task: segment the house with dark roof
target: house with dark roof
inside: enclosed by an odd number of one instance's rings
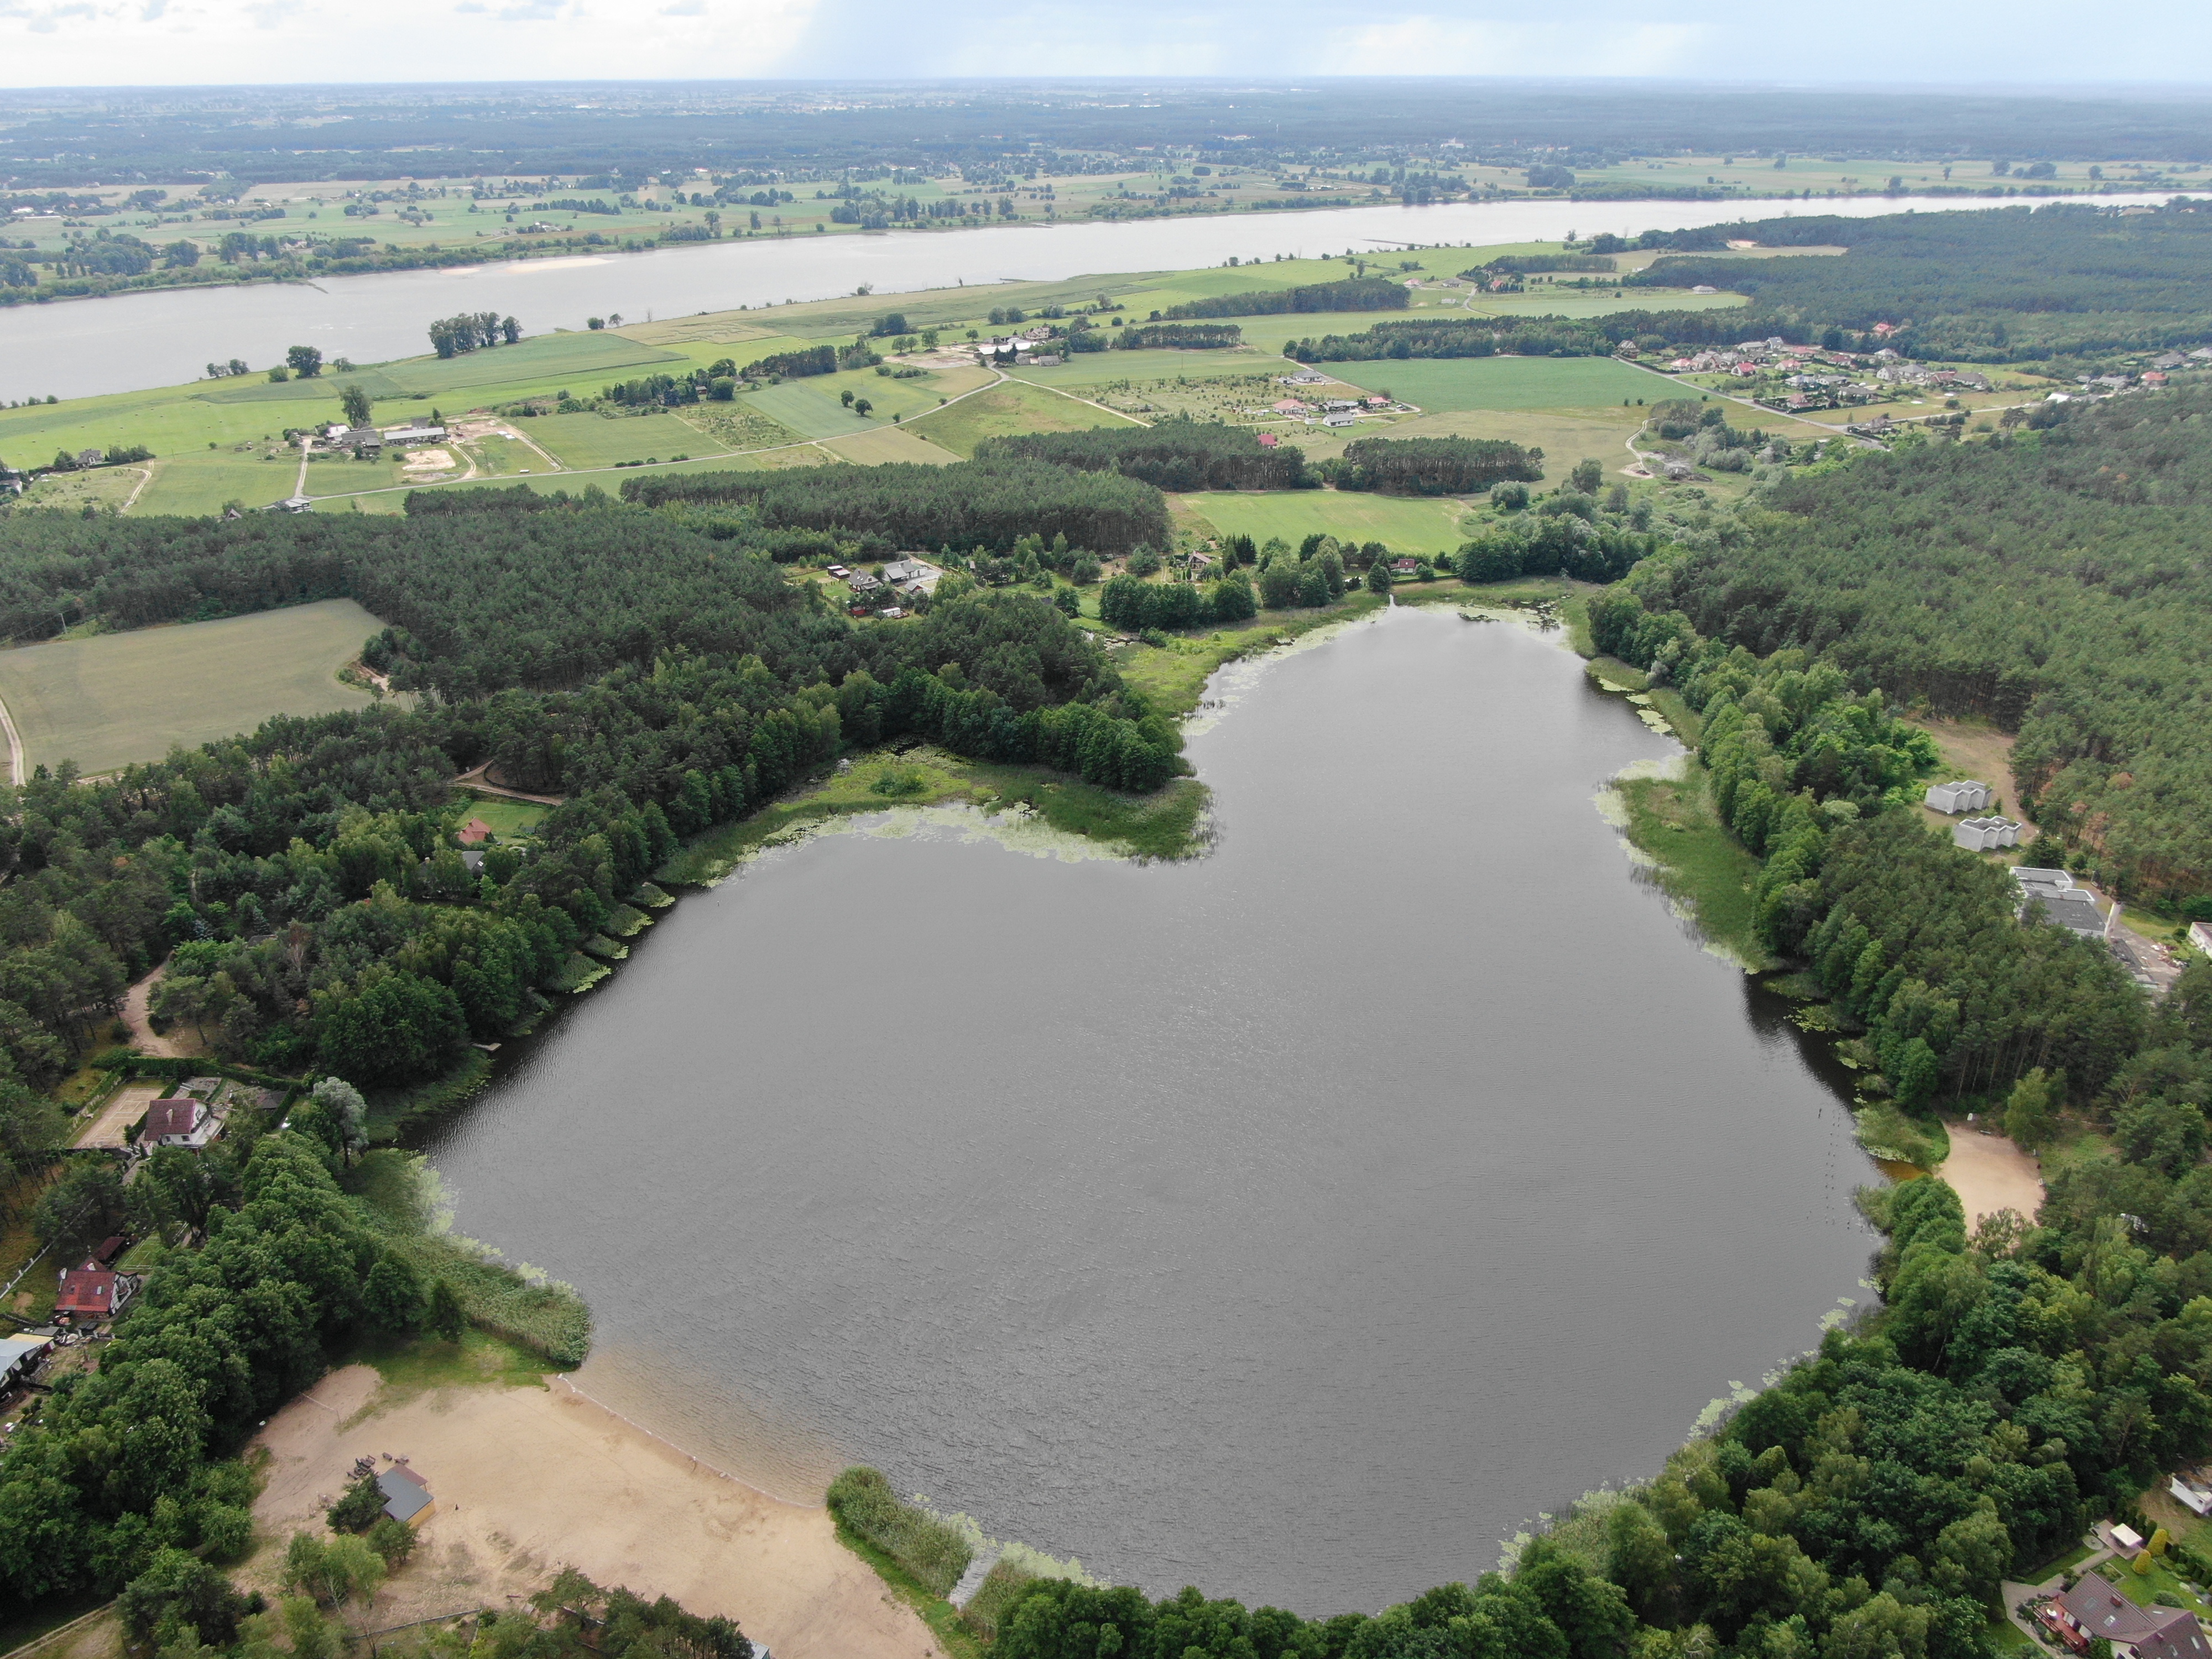
[[[2071,1651],[2084,1652],[2093,1639],[2102,1638],[2130,1659],[2212,1659],[2212,1645],[2208,1644],[2194,1613],[2185,1609],[2139,1607],[2099,1574],[2088,1571],[2075,1586],[2038,1610],[2038,1616]]]
[[[434,1510],[434,1501],[429,1490],[422,1479],[404,1466],[397,1465],[377,1476],[379,1488],[385,1497],[384,1514],[411,1526],[419,1526]]]

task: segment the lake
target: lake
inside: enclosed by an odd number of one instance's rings
[[[881,296],[928,289],[1210,265],[1283,253],[1375,252],[1403,242],[1486,245],[1698,226],[1741,218],[1825,212],[1855,216],[1982,205],[1972,199],[1866,198],[1832,202],[1592,203],[1547,200],[1224,215],[1137,222],[736,241],[632,254],[580,256],[269,285],[160,291],[0,309],[0,397],[81,397],[180,383],[202,376],[206,362],[238,357],[262,368],[301,343],[364,363],[425,354],[429,320],[464,311],[515,314],[532,334],[582,328],[588,316],[618,313],[633,320],[849,295],[866,283]],[[2163,202],[2165,196],[2113,196],[2100,204]]]
[[[770,854],[665,915],[619,973],[562,1018],[428,1147],[467,1232],[578,1286],[599,1321],[583,1389],[707,1460],[770,1491],[812,1501],[844,1462],[872,1462],[905,1492],[1159,1595],[1186,1583],[1310,1614],[1367,1609],[1489,1569],[1521,1523],[1601,1484],[1650,1477],[1711,1401],[1818,1341],[1822,1317],[1859,1299],[1873,1239],[1849,1199],[1874,1172],[1778,1007],[1696,942],[1595,806],[1605,779],[1678,750],[1589,683],[1555,637],[1407,607],[1215,679],[1213,715],[1189,750],[1214,793],[1218,837],[1206,857],[1172,866],[1049,856],[914,814]]]

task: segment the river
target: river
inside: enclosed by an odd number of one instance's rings
[[[1219,836],[1207,857],[1167,866],[1043,856],[956,828],[825,836],[768,855],[665,915],[618,974],[566,1014],[429,1146],[465,1231],[580,1287],[599,1322],[583,1388],[712,1462],[771,1491],[811,1500],[844,1461],[875,1462],[897,1486],[1157,1595],[1186,1584],[1313,1613],[1365,1609],[1490,1569],[1520,1523],[1602,1483],[1650,1477],[1711,1401],[1818,1340],[1822,1316],[1859,1299],[1872,1242],[1849,1196],[1872,1173],[1840,1102],[1764,994],[1696,943],[1593,804],[1605,778],[1678,750],[1587,684],[1570,652],[1519,627],[1401,607],[1313,645],[1216,676],[1219,716],[1189,747],[1214,796]]]
[[[587,317],[618,313],[633,320],[851,295],[864,283],[882,295],[957,285],[1209,266],[1239,258],[1386,250],[1397,242],[1488,245],[1700,226],[1729,220],[1824,213],[1856,216],[1988,205],[1970,198],[1863,198],[1834,201],[1591,203],[1545,200],[1209,216],[1132,222],[732,241],[639,253],[578,256],[280,284],[156,291],[0,309],[0,397],[82,397],[191,381],[210,362],[239,358],[262,368],[302,343],[364,363],[422,354],[429,320],[464,311],[514,314],[532,334],[583,326]],[[2100,196],[2101,206],[2165,201],[2164,196]]]

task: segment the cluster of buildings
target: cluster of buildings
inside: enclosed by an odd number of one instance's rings
[[[386,448],[403,449],[442,443],[448,438],[448,429],[441,425],[415,423],[382,430],[373,426],[349,427],[342,423],[332,423],[316,433],[302,434],[302,447],[316,446],[369,458],[379,455]]]
[[[1993,812],[1984,816],[1968,817],[1952,829],[1954,844],[1967,850],[1980,851],[2015,847],[2021,843],[2021,823]],[[1960,780],[1931,785],[1923,795],[1923,804],[1932,810],[1948,815],[1983,812],[1996,805],[1996,797],[1990,787],[1978,781]]]
[[[1269,407],[1267,413],[1311,425],[1340,428],[1352,426],[1361,413],[1377,414],[1393,409],[1392,400],[1377,393],[1360,398],[1343,398],[1311,401],[1293,398],[1282,398]]]
[[[1014,365],[1044,366],[1062,362],[1061,356],[1047,349],[1054,333],[1049,325],[1036,325],[1020,332],[976,343],[974,347],[980,361],[985,367]]]
[[[2075,884],[2073,876],[2063,869],[2021,866],[2011,872],[2018,897],[2016,915],[2061,927],[2081,936],[2114,939],[2118,926],[2119,906],[2102,909],[2092,892]],[[1990,786],[1975,780],[1952,780],[1929,786],[1923,803],[1931,810],[1951,817],[1971,813],[1951,829],[1954,844],[1976,853],[2021,846],[2023,824],[1992,811],[1997,799]]]
[[[839,563],[827,567],[828,574],[846,583],[853,597],[848,608],[851,615],[864,616],[873,611],[877,615],[895,619],[903,616],[905,608],[895,603],[879,606],[878,599],[902,596],[909,599],[933,593],[945,572],[913,553],[903,553],[883,565],[881,578],[864,570],[855,570]]]

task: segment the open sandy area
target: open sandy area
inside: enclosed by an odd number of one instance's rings
[[[781,1503],[719,1474],[605,1410],[555,1376],[547,1389],[486,1386],[404,1394],[386,1389],[373,1368],[356,1365],[333,1374],[273,1418],[255,1442],[270,1454],[255,1520],[264,1546],[240,1577],[269,1587],[294,1531],[321,1526],[321,1511],[342,1491],[356,1458],[403,1458],[434,1494],[434,1510],[421,1525],[418,1552],[378,1597],[374,1628],[494,1605],[540,1587],[562,1565],[573,1565],[602,1584],[672,1597],[695,1613],[726,1615],[780,1659],[942,1659],[932,1634],[913,1610],[894,1598],[871,1569],[837,1541],[827,1510]]]
[[[1981,1133],[1962,1125],[1955,1125],[1950,1135],[1950,1155],[1935,1173],[1953,1186],[1962,1200],[1970,1229],[1988,1215],[2009,1207],[2032,1223],[2045,1194],[2038,1162],[2004,1135]]]

